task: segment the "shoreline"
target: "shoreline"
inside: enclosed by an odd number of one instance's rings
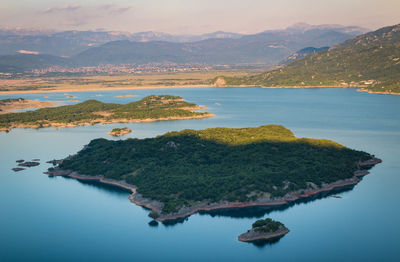
[[[103,125],[107,124],[124,123],[134,123],[151,122],[166,121],[183,120],[200,119],[212,117],[216,115],[211,113],[205,114],[192,116],[178,117],[171,117],[151,119],[152,118],[142,119],[118,119],[107,121],[100,119],[95,119],[89,122],[71,123],[66,124],[60,123],[48,123],[39,125],[29,124],[17,124],[7,128],[0,128],[0,132],[9,131],[15,128],[31,128],[35,129],[51,127],[59,128],[83,126],[99,124]],[[192,110],[198,110],[197,109]]]
[[[283,228],[275,232],[271,233],[255,233],[253,230],[253,229],[249,232],[243,233],[238,236],[238,240],[242,242],[252,242],[260,240],[271,240],[282,237],[291,231],[285,227],[283,227]],[[248,236],[251,235],[254,234],[253,236]]]
[[[63,105],[63,101],[41,101],[37,99],[32,99],[34,100],[27,100],[11,102],[3,105],[0,105],[0,114],[14,113],[16,113],[11,111],[33,108],[36,110],[36,109],[53,107],[59,105]]]
[[[350,88],[354,88],[359,92],[365,92],[371,94],[379,94],[396,95],[400,95],[400,92],[389,92],[385,91],[381,92],[375,91],[371,91],[364,88],[366,87],[354,86],[342,86],[336,85],[338,86],[332,85],[326,86],[320,85],[322,86],[272,86],[252,85],[229,85],[227,86],[212,86],[214,87],[221,88],[242,87],[246,88],[247,87],[259,87],[267,89],[302,89],[323,88],[343,88],[341,89]]]
[[[333,182],[328,184],[323,184],[322,187],[297,191],[286,194],[286,196],[270,200],[256,200],[252,202],[230,202],[226,201],[208,204],[200,204],[196,206],[186,207],[181,208],[177,213],[161,214],[161,211],[163,203],[156,200],[143,198],[137,191],[137,187],[129,184],[124,181],[120,181],[111,179],[104,178],[104,176],[89,176],[80,174],[74,171],[57,169],[45,172],[45,174],[56,176],[61,176],[68,177],[80,180],[88,180],[95,181],[120,187],[131,191],[133,193],[129,196],[129,200],[136,205],[147,208],[160,214],[160,215],[156,220],[160,222],[171,221],[182,219],[201,211],[206,211],[241,208],[263,206],[274,206],[276,207],[288,204],[295,201],[308,198],[323,192],[327,192],[346,187],[358,184],[363,176],[364,176],[370,173],[366,170],[359,169],[354,172],[354,176],[350,178]],[[359,167],[367,166],[371,167],[382,162],[383,161],[377,158],[373,158],[366,161],[358,163]]]
[[[135,90],[141,90],[162,89],[166,89],[189,88],[199,88],[214,87],[211,85],[184,85],[170,86],[166,85],[154,86],[145,86],[123,87],[110,87],[87,89],[83,90],[82,88],[69,88],[51,89],[47,89],[27,90],[4,91],[0,91],[0,95],[26,94],[41,93],[55,93],[78,92],[89,92],[112,91]]]
[[[359,92],[366,92],[372,94],[381,94],[396,95],[400,95],[400,93],[383,91],[384,92],[372,91],[368,90],[364,87],[356,86],[348,86],[330,85],[326,86],[322,85],[318,86],[273,86],[251,85],[236,85],[220,86],[213,84],[208,85],[182,85],[170,86],[166,85],[152,86],[145,86],[123,87],[114,87],[96,88],[83,90],[79,88],[73,88],[51,89],[24,90],[6,91],[0,91],[0,95],[32,94],[43,93],[55,93],[78,92],[91,92],[112,91],[135,90],[141,90],[164,89],[174,89],[197,88],[207,88],[211,87],[216,88],[247,87],[259,87],[267,89],[300,89],[323,88],[355,88]]]

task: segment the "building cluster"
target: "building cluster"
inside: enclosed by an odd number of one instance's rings
[[[50,73],[78,73],[85,74],[89,73],[100,74],[122,74],[120,73],[129,74],[152,73],[168,73],[210,71],[212,67],[207,65],[201,64],[182,64],[164,63],[162,64],[158,63],[156,64],[132,65],[103,65],[87,67],[68,67],[54,66],[46,68],[32,70],[31,73],[39,75]]]

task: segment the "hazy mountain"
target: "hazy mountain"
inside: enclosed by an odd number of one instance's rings
[[[298,27],[299,26],[283,30],[267,31],[258,34],[248,35],[242,35],[224,32],[217,32],[201,35],[195,37],[203,40],[192,42],[194,36],[177,36],[154,32],[145,32],[134,34],[119,32],[69,31],[40,35],[0,35],[0,53],[13,53],[22,52],[26,54],[63,54],[71,57],[67,59],[56,59],[51,56],[41,56],[37,57],[17,55],[11,55],[0,57],[1,65],[8,70],[14,68],[27,70],[46,66],[66,64],[70,66],[95,66],[101,64],[138,64],[172,62],[177,63],[202,63],[212,65],[222,64],[237,65],[257,64],[264,66],[275,65],[295,52],[304,48],[312,46],[316,48],[327,46],[332,46],[352,37],[357,32],[344,27],[322,26]],[[39,60],[37,64],[32,63],[33,59]],[[153,41],[158,39],[163,39],[166,41]],[[179,42],[183,40],[187,42]]]
[[[392,26],[385,27],[373,32],[361,35],[346,41],[330,49],[312,54],[307,56],[279,69],[265,73],[243,78],[228,78],[220,79],[219,83],[225,82],[226,85],[250,85],[273,86],[361,86],[370,91],[379,92],[400,93],[400,24]]]
[[[294,53],[280,62],[279,65],[286,65],[294,61],[302,58],[310,54],[325,50],[329,49],[329,47],[323,47],[319,48],[311,47],[306,47]]]
[[[270,37],[269,41],[280,41],[279,35],[304,35],[304,39],[314,31],[318,34],[325,32],[332,35],[323,36],[326,38],[332,37],[329,41],[323,41],[331,43],[326,45],[334,44],[355,35],[363,33],[365,29],[358,27],[352,27],[329,25],[316,26],[304,24],[298,24],[283,30],[272,30],[253,35],[243,35],[235,33],[219,31],[211,33],[199,35],[175,35],[153,31],[145,32],[133,33],[113,31],[70,31],[56,32],[42,29],[0,28],[0,55],[6,55],[15,54],[20,50],[24,50],[60,56],[72,56],[84,51],[91,47],[99,46],[112,41],[128,40],[138,42],[162,41],[179,43],[196,42],[209,39],[251,39],[254,37],[259,38],[263,36]],[[321,43],[312,43],[307,45],[301,45],[296,49],[291,49],[292,52],[296,51],[307,46],[322,46]],[[313,42],[315,42],[315,37],[311,37]],[[333,35],[334,31],[338,35]]]
[[[343,33],[350,34],[354,35],[354,36],[366,33],[370,31],[371,30],[362,27],[356,26],[346,26],[335,24],[309,25],[311,24],[303,23],[297,23],[285,29],[288,31],[303,31],[303,32],[315,29],[328,30],[332,30]]]
[[[120,41],[110,42],[101,46],[91,48],[79,54],[72,57],[72,59],[76,64],[81,65],[114,64],[126,64],[158,62],[192,63],[221,64],[256,64],[269,65],[276,64],[296,51],[306,47],[313,46],[318,47],[331,46],[339,43],[352,37],[352,34],[348,34],[330,29],[313,28],[306,31],[301,30],[295,31],[267,31],[262,33],[251,35],[245,35],[239,38],[211,38],[204,40],[195,42],[177,43],[162,41],[154,42],[144,42]]]
[[[21,54],[11,55],[0,56],[0,72],[23,72],[29,70],[49,67],[50,66],[55,66],[57,65],[62,66],[69,62],[65,59],[60,57],[49,55],[43,55]]]

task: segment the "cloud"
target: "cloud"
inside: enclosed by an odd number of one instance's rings
[[[121,14],[131,9],[131,7],[129,6],[119,6],[113,3],[108,3],[110,4],[107,4],[100,6],[100,9],[106,10],[110,15],[116,15]]]
[[[42,9],[42,13],[50,13],[62,11],[74,11],[82,7],[78,4],[71,4],[69,5],[63,5],[54,7],[50,7],[43,10]]]

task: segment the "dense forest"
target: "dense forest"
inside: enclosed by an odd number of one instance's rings
[[[311,54],[302,59],[297,60],[284,67],[265,73],[244,77],[220,77],[215,79],[214,83],[218,80],[228,86],[243,85],[250,85],[271,87],[290,86],[340,86],[344,87],[355,86],[363,87],[367,90],[377,92],[400,93],[400,24],[383,28],[376,31],[355,37],[327,50]]]
[[[104,103],[96,100],[88,100],[79,104],[48,108],[44,108],[33,111],[22,112],[18,113],[9,113],[0,115],[0,128],[8,128],[20,124],[33,125],[37,127],[45,126],[50,123],[69,124],[89,123],[92,124],[103,121],[107,122],[117,119],[155,119],[173,117],[183,117],[200,116],[208,113],[193,112],[192,109],[197,108],[197,105],[186,102],[179,96],[161,95],[152,95],[144,98],[139,101],[132,102],[127,104]]]
[[[175,212],[183,206],[192,206],[200,201],[217,202],[222,200],[235,201],[251,201],[268,194],[273,197],[284,196],[287,192],[309,188],[311,182],[318,185],[352,177],[354,171],[358,169],[357,162],[372,158],[367,153],[350,149],[332,141],[320,139],[296,138],[290,130],[278,125],[268,125],[259,127],[241,128],[214,128],[202,130],[185,130],[178,132],[170,132],[155,138],[143,139],[129,139],[122,141],[111,141],[104,139],[92,140],[89,145],[75,155],[63,161],[59,167],[66,170],[73,170],[86,175],[103,175],[107,178],[123,180],[138,187],[138,192],[147,198],[155,199],[164,203],[162,213]]]

